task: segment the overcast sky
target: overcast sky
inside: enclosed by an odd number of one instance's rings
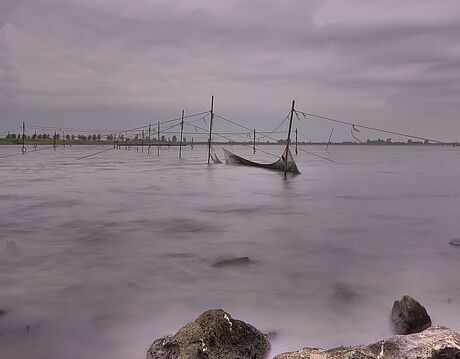
[[[449,140],[460,139],[460,1],[342,0],[307,1],[293,0],[195,0],[0,0],[0,132],[16,126],[23,120],[30,124],[114,128],[126,128],[176,116],[183,107],[189,113],[208,110],[211,93],[216,96],[216,112],[253,127],[270,130],[289,112],[291,99],[297,99],[297,109],[350,121]],[[318,126],[305,121],[303,131],[314,133]]]

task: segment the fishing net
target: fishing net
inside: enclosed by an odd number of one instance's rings
[[[287,146],[280,159],[273,163],[266,164],[262,163],[254,162],[239,156],[225,149],[223,149],[225,157],[226,164],[236,164],[243,165],[252,166],[270,169],[289,172],[296,174],[300,173],[298,169],[289,147]]]
[[[210,156],[214,164],[221,164],[222,162],[218,157],[212,145],[211,144],[210,151]]]

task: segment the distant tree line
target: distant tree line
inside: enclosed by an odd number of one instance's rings
[[[99,141],[103,139],[103,137],[108,140],[114,140],[114,135],[108,135],[104,136],[100,134],[93,134],[85,135],[81,134],[77,135],[71,134],[73,135],[65,134],[65,139],[74,141],[76,140],[85,141],[89,141],[91,140],[95,141]],[[31,140],[39,140],[56,139],[58,140],[62,138],[60,133],[53,134],[43,133],[34,133],[34,134],[26,136],[24,138]],[[21,139],[23,138],[21,134],[9,133],[6,135],[6,139]]]

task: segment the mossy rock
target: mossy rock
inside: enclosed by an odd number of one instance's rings
[[[260,359],[265,357],[270,348],[270,343],[265,335],[252,326],[242,321],[234,319],[226,312],[220,309],[214,309],[206,311],[202,314],[194,321],[181,328],[174,336],[170,336],[155,340],[147,353],[147,359],[256,359]]]

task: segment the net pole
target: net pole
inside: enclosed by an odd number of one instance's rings
[[[23,120],[22,129],[22,143],[21,152],[23,155],[26,151],[25,142],[25,123]]]
[[[158,129],[157,134],[158,132],[157,138],[158,142],[157,147],[157,156],[161,155],[160,154],[160,121],[158,121]]]
[[[254,127],[253,134],[253,152],[255,155],[256,151],[256,131]]]
[[[211,154],[211,145],[212,131],[212,127],[214,115],[214,110],[213,112],[214,104],[214,97],[213,94],[211,98],[210,121],[209,131],[208,146],[208,156],[207,163],[210,164]]]
[[[150,154],[151,142],[151,125],[149,122],[148,137],[148,154]]]
[[[287,176],[288,159],[289,147],[290,143],[290,139],[292,124],[293,117],[295,105],[295,100],[293,100],[291,109],[289,126],[287,140],[285,152],[285,157],[284,176],[285,180]]]
[[[298,131],[296,127],[295,132],[295,153],[297,156],[298,152]]]
[[[183,138],[183,134],[184,116],[184,110],[182,110],[181,121],[180,141],[179,148],[179,159],[181,159],[182,148]]]

